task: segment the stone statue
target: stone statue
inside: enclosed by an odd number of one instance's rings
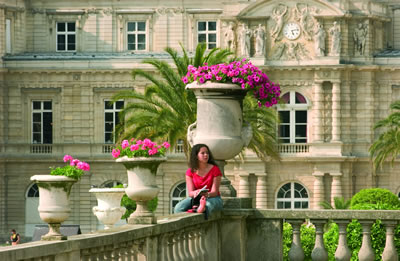
[[[315,33],[315,50],[316,56],[324,56],[325,54],[325,40],[326,34],[324,29],[323,28],[322,24],[318,23],[317,26]]]
[[[264,55],[265,47],[265,38],[266,36],[265,31],[265,27],[261,25],[260,23],[256,29],[255,28],[256,42],[255,55],[258,56],[262,56]]]
[[[329,34],[332,36],[331,47],[331,51],[330,49],[331,55],[336,56],[340,55],[341,47],[341,30],[339,25],[338,25],[336,21],[335,22],[334,20],[333,25],[329,30]]]
[[[273,9],[272,12],[272,16],[275,21],[275,26],[271,31],[271,37],[275,40],[277,39],[281,31],[284,21],[284,17],[289,7],[282,5],[283,6],[283,10],[280,11],[279,6]]]
[[[304,34],[306,39],[308,40],[312,40],[312,27],[310,32],[309,24],[311,26],[313,26],[313,22],[316,20],[310,15],[310,11],[308,5],[306,5],[302,8],[301,9],[298,3],[296,3],[295,9],[300,21],[300,25]],[[310,19],[312,20],[311,25],[310,23]]]
[[[362,23],[359,23],[357,28],[355,29],[353,37],[354,38],[355,50],[357,52],[361,55],[363,55],[365,50],[366,41],[367,37],[368,29],[367,25],[363,25]]]
[[[243,24],[242,23],[242,28],[240,32],[241,53],[242,56],[246,56],[248,57],[250,56],[250,52],[251,40],[252,32],[247,25]]]
[[[235,50],[236,49],[235,40],[234,24],[233,22],[229,22],[226,29],[224,33],[224,41],[225,47],[231,50]]]

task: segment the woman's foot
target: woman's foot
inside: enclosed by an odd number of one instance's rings
[[[204,196],[202,196],[200,200],[200,204],[198,208],[197,209],[197,213],[203,213],[206,209],[206,197]]]

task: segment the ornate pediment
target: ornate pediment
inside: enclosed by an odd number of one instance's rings
[[[261,23],[266,24],[266,31],[265,46],[266,50],[265,55],[268,60],[295,61],[304,60],[308,60],[330,54],[338,56],[340,52],[340,43],[337,43],[333,50],[329,50],[325,45],[327,37],[334,37],[340,41],[340,24],[336,25],[339,33],[335,36],[330,32],[332,25],[332,18],[346,15],[342,10],[328,2],[319,0],[307,1],[287,1],[263,0],[250,5],[246,8],[238,15],[238,19],[246,24],[254,24]],[[324,20],[329,20],[329,22],[324,22]]]

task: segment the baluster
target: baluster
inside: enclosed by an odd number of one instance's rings
[[[146,256],[145,254],[147,250],[146,245],[145,239],[140,239],[142,240],[135,241],[136,251],[136,253],[134,261],[146,261]]]
[[[338,246],[335,253],[335,257],[336,261],[350,261],[352,255],[350,249],[348,248],[347,241],[347,233],[346,229],[349,222],[350,221],[344,220],[339,220],[334,222],[338,224],[339,230],[339,237]]]
[[[168,234],[167,238],[168,250],[168,260],[170,261],[174,261],[174,256],[173,239],[173,234]]]
[[[386,243],[382,256],[382,260],[385,261],[398,261],[398,255],[394,242],[394,230],[397,223],[396,221],[385,221],[383,222],[386,227]]]
[[[82,255],[81,260],[84,261],[89,261],[90,259],[90,249],[84,249],[82,250],[81,251],[81,257]]]
[[[315,225],[316,229],[316,234],[315,245],[311,255],[313,261],[327,261],[328,259],[328,254],[326,250],[324,245],[323,234],[323,228],[326,222],[325,220],[312,220],[311,222]]]
[[[362,226],[363,232],[362,246],[361,247],[358,256],[360,261],[374,261],[375,259],[375,254],[373,249],[372,248],[371,243],[370,232],[371,226],[373,223],[373,221],[361,221],[359,220]]]
[[[114,253],[114,249],[113,245],[106,245],[104,248],[104,255],[103,255],[106,261],[107,260],[116,260],[112,257],[114,257],[113,251]]]
[[[161,235],[159,240],[158,243],[161,249],[161,255],[159,259],[163,261],[171,261],[168,258],[168,234],[166,233]]]
[[[179,256],[181,260],[186,260],[185,254],[184,251],[184,242],[185,238],[184,237],[184,232],[182,232],[178,234],[179,241],[178,244],[179,252]]]
[[[292,241],[291,248],[289,252],[289,259],[292,261],[303,261],[305,256],[304,257],[304,252],[301,245],[300,234],[300,228],[302,223],[304,223],[304,220],[289,220],[288,222],[292,225],[293,231]]]
[[[205,246],[206,235],[205,230],[204,228],[200,228],[199,233],[199,241],[200,251],[201,253],[200,260],[204,260],[204,261],[208,259],[208,252]]]
[[[189,249],[189,233],[187,232],[185,232],[183,236],[184,236],[183,241],[183,251],[185,259],[186,260],[191,260],[191,257]]]
[[[137,243],[138,242],[132,241],[130,246],[128,250],[129,254],[128,256],[129,256],[128,260],[131,261],[137,261],[138,259],[138,248]]]
[[[197,251],[196,240],[197,242],[196,236],[197,238],[195,231],[191,230],[193,231],[190,231],[189,236],[190,241],[189,242],[189,247],[192,260],[197,260],[199,256]]]
[[[120,248],[117,250],[120,250],[116,252],[115,255],[116,256],[118,261],[128,261],[127,254],[128,256],[127,249],[127,243],[125,242],[123,242],[119,244]]]
[[[182,260],[180,256],[179,249],[179,235],[175,234],[172,237],[173,246],[174,260],[178,261],[182,261]]]

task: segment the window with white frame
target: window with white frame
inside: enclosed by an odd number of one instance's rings
[[[207,49],[211,49],[217,47],[217,22],[215,21],[198,21],[197,25],[198,43],[206,43]]]
[[[298,183],[294,182],[289,182],[291,183],[287,183],[280,188],[277,194],[276,203],[276,208],[279,209],[305,209],[309,208],[309,202],[308,193],[304,186]]]
[[[120,122],[119,117],[119,112],[123,109],[124,105],[124,101],[121,100],[111,104],[110,100],[105,100],[104,103],[104,142],[107,143],[114,143],[116,139],[115,135],[113,135],[113,132],[115,128],[119,123]]]
[[[126,26],[127,32],[127,50],[133,50],[131,51],[142,50],[146,50],[146,22],[144,21],[138,21],[134,22],[127,22],[127,28]]]
[[[308,110],[308,106],[306,98],[301,94],[297,92],[292,91],[284,94],[281,99],[285,105],[278,105],[278,111],[280,119],[280,122],[278,130],[279,138],[281,143],[307,143],[307,132]]]
[[[57,51],[76,51],[76,23],[74,22],[57,22],[56,25],[56,41]]]
[[[6,49],[6,53],[11,53],[12,49],[11,32],[11,19],[6,19],[5,38]]]
[[[171,198],[171,213],[173,213],[174,208],[178,202],[187,197],[186,190],[186,182],[183,182],[178,184],[172,189]]]
[[[32,101],[32,144],[52,144],[53,140],[53,118],[52,105],[52,101]]]

